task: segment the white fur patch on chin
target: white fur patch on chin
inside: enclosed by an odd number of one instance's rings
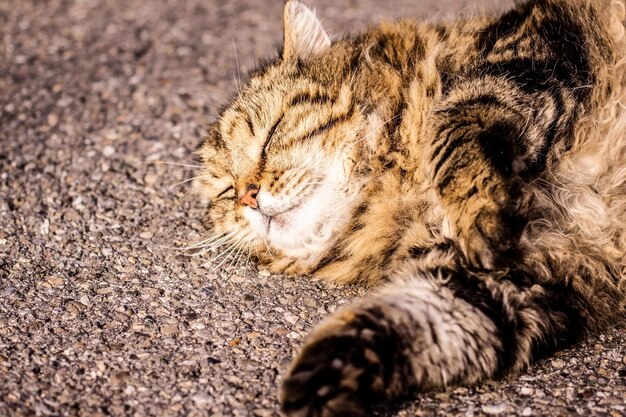
[[[252,229],[272,247],[281,250],[286,256],[307,260],[312,263],[321,256],[332,242],[335,232],[348,221],[356,200],[356,195],[347,195],[344,188],[345,180],[345,173],[338,163],[334,169],[329,169],[321,184],[303,203],[289,211],[275,216],[269,219],[256,210],[244,208],[244,215],[248,220]]]

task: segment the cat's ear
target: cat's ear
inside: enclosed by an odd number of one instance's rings
[[[331,46],[331,41],[324,29],[312,10],[295,0],[289,0],[285,2],[284,11],[284,43],[282,56],[284,60],[295,58],[306,58],[323,52]]]

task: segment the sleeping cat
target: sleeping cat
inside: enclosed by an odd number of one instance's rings
[[[387,402],[417,391],[473,382],[526,368],[532,360],[624,318],[626,307],[626,0],[539,0],[527,2],[498,18],[478,18],[443,24],[407,22],[382,23],[354,36],[332,41],[310,9],[292,0],[284,8],[284,44],[280,57],[251,74],[250,82],[214,124],[199,152],[203,162],[201,191],[210,201],[207,218],[220,242],[236,242],[274,273],[303,274],[338,283],[358,283],[378,287],[373,294],[338,311],[313,330],[283,380],[281,406],[288,416],[364,416],[373,403]]]

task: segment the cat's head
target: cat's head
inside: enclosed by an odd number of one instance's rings
[[[212,126],[211,132],[199,152],[204,165],[200,190],[210,201],[208,216],[214,232],[230,234],[233,242],[241,238],[244,245],[253,245],[259,250],[269,249],[273,255],[313,260],[330,244],[336,231],[346,223],[355,204],[361,183],[358,177],[362,139],[373,123],[354,100],[346,67],[350,52],[347,48],[335,49],[329,37],[312,11],[295,0],[285,3],[283,52],[278,60],[253,74],[249,83]]]

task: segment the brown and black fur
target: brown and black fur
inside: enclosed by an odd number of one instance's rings
[[[285,377],[281,397],[283,411],[290,416],[365,416],[370,405],[421,390],[467,383],[525,368],[531,361],[625,316],[626,282],[626,53],[624,0],[537,0],[525,2],[503,16],[435,24],[406,21],[380,24],[360,34],[331,42],[310,11],[293,0],[285,4],[285,45],[281,57],[253,74],[250,83],[216,123],[200,151],[205,166],[200,191],[211,200],[208,218],[223,242],[236,241],[274,272],[308,275],[341,283],[385,284],[376,293],[335,313],[314,329]],[[323,214],[307,211],[312,227],[303,224],[302,204],[310,211],[318,205]],[[303,230],[302,244],[288,231]]]

